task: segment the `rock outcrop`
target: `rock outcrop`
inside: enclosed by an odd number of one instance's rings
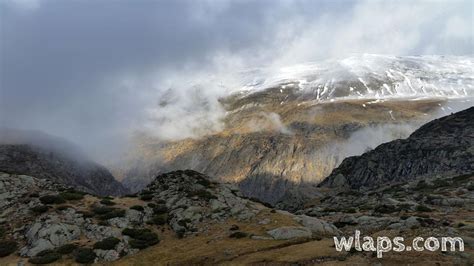
[[[400,139],[383,144],[372,150],[361,155],[347,158],[325,179],[321,182],[320,187],[361,189],[378,187],[385,184],[416,180],[424,177],[443,176],[451,176],[474,173],[474,106],[463,111],[429,122],[417,130],[406,139]]]

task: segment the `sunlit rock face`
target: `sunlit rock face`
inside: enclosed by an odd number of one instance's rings
[[[214,177],[220,181],[237,183],[245,195],[275,204],[290,192],[298,191],[310,195],[311,189],[332,171],[346,156],[359,155],[385,142],[406,137],[422,124],[434,118],[471,106],[474,93],[473,57],[445,57],[439,56],[403,57],[372,55],[362,55],[339,60],[305,64],[283,68],[265,68],[238,72],[242,85],[218,100],[220,107],[212,110],[214,117],[219,117],[218,126],[204,126],[196,136],[174,140],[160,138],[150,134],[137,134],[136,149],[130,151],[124,163],[113,169],[117,176],[122,177],[124,185],[135,191],[144,187],[156,173],[180,169],[193,169]],[[190,101],[193,105],[206,106],[206,102]],[[219,109],[224,111],[218,116],[214,113]]]

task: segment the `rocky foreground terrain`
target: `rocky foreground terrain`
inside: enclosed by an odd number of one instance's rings
[[[263,249],[269,249],[288,245],[296,239],[307,239],[328,237],[339,234],[339,230],[333,225],[317,218],[275,211],[261,204],[242,197],[237,188],[231,185],[214,183],[207,177],[194,171],[177,171],[158,176],[154,182],[138,194],[117,198],[106,197],[102,198],[87,194],[47,180],[24,175],[0,174],[1,222],[0,261],[4,264],[24,262],[35,264],[42,264],[55,262],[68,263],[72,262],[83,263],[114,261],[136,253],[142,249],[158,247],[160,251],[168,251],[167,256],[151,259],[146,263],[215,263],[232,259],[242,253],[252,252],[255,247],[243,243],[255,243]],[[207,235],[210,239],[200,244],[210,248],[196,256],[189,256],[186,243]],[[216,248],[220,241],[226,241],[229,248]],[[177,243],[184,248],[180,250],[170,251]],[[207,257],[208,251],[216,254]],[[225,230],[218,234],[214,230]]]

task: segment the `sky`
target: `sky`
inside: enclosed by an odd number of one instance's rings
[[[232,74],[238,70],[265,66],[280,67],[303,62],[345,57],[352,54],[365,53],[407,55],[473,55],[474,1],[437,1],[333,1],[303,0],[286,1],[270,0],[101,0],[0,0],[0,127],[34,129],[66,138],[80,145],[91,154],[118,146],[132,133],[143,128],[155,130],[158,136],[185,137],[200,129],[193,125],[197,121],[206,128],[218,129],[214,121],[220,118],[222,111],[217,99],[238,83]],[[154,108],[165,100],[176,103],[163,108]],[[208,100],[204,106],[193,106],[199,97]],[[201,87],[189,86],[200,81]]]

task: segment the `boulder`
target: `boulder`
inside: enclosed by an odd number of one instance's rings
[[[266,232],[274,238],[272,239],[279,240],[285,240],[297,238],[309,238],[312,236],[312,232],[309,228],[301,226],[283,226],[285,227],[280,227]]]

